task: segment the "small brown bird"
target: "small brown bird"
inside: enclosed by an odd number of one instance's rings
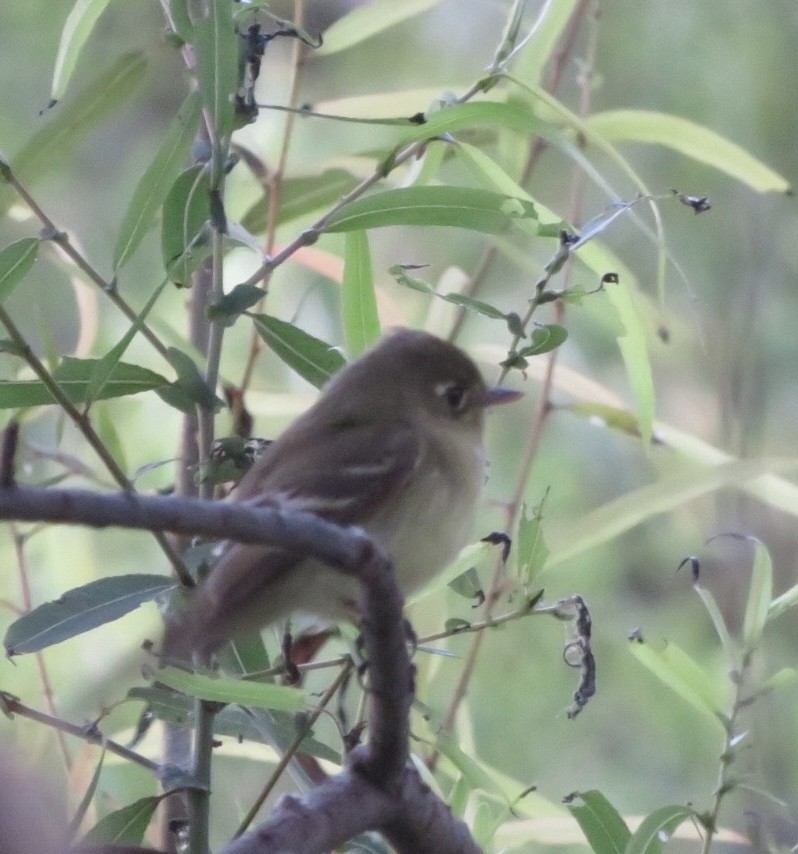
[[[318,401],[286,430],[244,476],[233,492],[234,500],[313,512],[334,523],[361,526],[380,544],[392,560],[401,590],[406,594],[417,589],[443,568],[469,540],[485,473],[483,442],[483,412],[486,407],[519,399],[520,391],[487,387],[473,361],[459,349],[431,335],[417,331],[399,329],[335,375],[325,387]],[[237,633],[263,627],[299,611],[337,620],[355,617],[358,581],[303,555],[272,547],[229,543],[208,578],[194,594],[181,631],[190,634],[182,642],[204,658]]]

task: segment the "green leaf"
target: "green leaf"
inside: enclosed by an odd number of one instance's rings
[[[136,394],[146,391],[158,389],[168,384],[166,378],[154,372],[136,365],[119,362],[106,380],[97,399],[107,399]],[[88,390],[95,371],[102,360],[92,359],[83,360],[66,357],[52,376],[73,403],[89,401]],[[0,382],[0,408],[20,408],[53,404],[54,400],[47,388],[38,380]]]
[[[134,52],[123,55],[109,70],[99,76],[76,96],[70,103],[59,106],[56,117],[40,128],[12,160],[12,166],[17,176],[31,184],[53,170],[64,164],[66,154],[75,143],[86,135],[106,117],[122,108],[136,87],[142,81],[146,67],[146,62],[142,53]],[[12,199],[10,192],[4,192],[0,198],[0,214],[6,210]]]
[[[80,846],[112,844],[137,846],[142,842],[148,826],[163,796],[143,798],[127,806],[108,814],[95,825],[81,840]]]
[[[163,204],[170,188],[179,174],[188,156],[201,114],[202,103],[199,93],[193,92],[187,97],[169,128],[157,154],[137,185],[122,221],[113,256],[113,267],[115,272],[130,258],[151,226],[158,211]]]
[[[192,674],[174,667],[165,667],[152,672],[152,678],[172,689],[197,698],[216,702],[233,703],[248,706],[285,711],[300,711],[305,709],[304,692],[300,689],[287,686],[239,679],[219,678],[198,674]]]
[[[301,217],[332,205],[357,185],[357,179],[349,171],[342,169],[329,169],[318,175],[288,178],[283,181],[280,188],[280,202],[276,220],[276,225],[282,225]],[[248,210],[241,222],[244,227],[255,234],[266,231],[269,206],[269,194],[268,192]]]
[[[53,106],[62,98],[79,58],[80,54],[98,19],[111,0],[77,0],[66,19],[61,35],[55,65],[49,106]]]
[[[594,114],[586,120],[587,127],[610,142],[628,141],[658,144],[668,147],[692,159],[709,165],[722,171],[759,192],[788,192],[791,186],[786,179],[739,146],[707,128],[680,117],[651,111],[639,110],[616,110]]]
[[[347,363],[340,352],[327,343],[310,335],[292,324],[267,315],[254,315],[253,318],[257,332],[274,353],[308,382],[319,388],[336,372]]]
[[[118,619],[148,601],[154,599],[174,586],[174,581],[165,576],[142,574],[133,574],[100,579],[66,592],[59,599],[39,606],[13,623],[9,628],[3,641],[8,656],[35,652]]]
[[[483,768],[481,764],[463,751],[451,735],[441,733],[436,742],[436,746],[445,757],[451,761],[461,774],[472,790],[481,790],[496,796],[503,803],[508,804],[507,796],[492,774]]]
[[[743,639],[746,650],[752,650],[759,644],[767,621],[772,600],[773,590],[773,576],[771,559],[768,551],[762,542],[753,537],[745,537],[754,547],[754,558],[750,585],[747,599],[743,625]]]
[[[789,609],[798,605],[798,584],[783,593],[773,600],[769,609],[768,619],[773,619]]]
[[[207,241],[202,236],[210,216],[209,174],[203,166],[197,165],[187,169],[177,177],[166,195],[163,206],[161,244],[164,267],[169,273],[173,282],[180,286],[188,286],[192,274],[208,256],[210,251]]]
[[[763,682],[754,693],[755,696],[761,696],[770,692],[792,686],[798,683],[798,669],[792,668],[782,668]]]
[[[155,289],[142,310],[136,317],[128,330],[111,350],[97,362],[89,380],[86,392],[86,403],[90,404],[100,396],[106,384],[113,374],[122,357],[135,336],[142,328],[149,313],[168,284],[170,279],[166,277]]]
[[[441,0],[405,0],[401,3],[397,3],[392,0],[374,0],[374,2],[355,7],[329,27],[324,33],[322,46],[314,53],[318,56],[326,56],[348,48],[360,43],[409,18],[426,11],[436,5]]]
[[[384,191],[361,198],[345,206],[331,216],[324,228],[325,232],[340,232],[398,225],[449,226],[496,234],[505,231],[513,220],[519,218],[536,218],[535,208],[531,202],[480,189],[452,186],[417,186]]]
[[[644,443],[647,447],[652,437],[654,410],[654,389],[645,331],[641,316],[635,304],[635,291],[621,280],[606,287],[604,291],[609,299],[624,330],[618,337],[618,344],[626,369],[627,376],[635,398],[639,424]]]
[[[407,271],[410,267],[401,264],[390,267],[388,271],[399,284],[414,290],[434,296],[450,303],[469,310],[473,310],[483,316],[493,319],[501,319],[509,322],[518,315],[505,313],[485,302],[457,293],[448,293],[444,294],[438,293],[430,283],[415,277],[408,275]]]
[[[365,231],[352,231],[345,234],[344,263],[342,290],[342,316],[345,340],[348,353],[354,357],[358,356],[369,346],[380,338],[380,326],[377,309],[368,238]]]
[[[517,76],[534,84],[540,84],[545,69],[571,19],[578,0],[557,0],[559,1],[542,7],[534,26],[534,32],[520,54],[513,59],[513,71]]]
[[[232,15],[232,0],[214,0],[209,5],[209,14],[194,25],[193,40],[197,61],[196,70],[198,85],[218,138],[224,137],[232,130],[234,117],[233,96],[237,89],[238,46]]]
[[[241,284],[236,286],[229,292],[208,307],[207,312],[209,319],[222,321],[226,326],[231,326],[239,316],[264,298],[265,294],[264,290],[254,285]]]
[[[532,508],[532,516],[526,517],[526,505],[523,505],[519,521],[517,553],[518,573],[522,584],[529,586],[544,566],[549,553],[543,534],[543,510],[550,491],[547,488],[540,502]]]
[[[798,469],[798,460],[790,459],[765,460],[735,460],[710,467],[692,468],[663,478],[657,482],[629,492],[565,524],[550,524],[546,532],[551,554],[545,568],[549,570],[586,551],[611,540],[643,522],[659,514],[671,511],[698,497],[728,486],[738,487],[770,471]]]
[[[712,689],[713,680],[689,655],[676,645],[668,641],[652,642],[636,636],[630,640],[630,650],[636,658],[666,685],[701,712],[720,725],[726,700],[720,693]]]
[[[23,238],[11,244],[0,251],[0,304],[8,297],[29,272],[32,267],[37,255],[40,241],[35,238]]]
[[[169,16],[174,27],[174,31],[184,43],[190,43],[193,39],[193,34],[194,28],[188,11],[188,7],[190,0],[169,0]]]
[[[539,325],[535,327],[531,335],[530,344],[522,348],[514,355],[521,358],[529,357],[543,354],[559,347],[567,338],[567,330],[563,327],[556,324],[550,324],[548,325]]]
[[[681,805],[674,805],[660,808],[646,817],[634,833],[628,843],[626,849],[626,854],[657,854],[661,849],[661,844],[683,823],[696,815],[695,810]]]
[[[211,411],[221,408],[224,404],[209,387],[192,358],[175,347],[169,347],[166,354],[168,360],[177,373],[178,377],[177,381],[169,385],[169,389],[177,392],[191,403],[192,409],[195,405]],[[166,389],[162,388],[158,390],[161,397]]]
[[[68,834],[68,838],[71,840],[83,821],[96,792],[99,782],[106,752],[106,744],[103,743],[101,753],[91,780],[73,816],[69,821]]]
[[[582,805],[568,804],[568,808],[578,823],[595,854],[623,854],[631,834],[622,817],[602,793],[596,790],[592,790],[574,794],[582,801]]]
[[[737,645],[728,630],[722,613],[710,591],[698,583],[694,583],[694,590],[697,593],[709,615],[725,653],[729,661],[735,661],[737,656]]]

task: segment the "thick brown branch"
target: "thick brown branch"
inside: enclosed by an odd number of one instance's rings
[[[242,502],[226,503],[184,498],[10,486],[0,489],[0,519],[8,519],[145,529],[269,544],[308,554],[358,578],[361,588],[362,631],[369,663],[370,710],[368,743],[352,752],[345,770],[302,798],[284,798],[269,821],[230,844],[225,854],[302,850],[303,854],[330,851],[357,834],[371,830],[381,830],[401,854],[479,853],[464,824],[457,820],[408,765],[409,712],[413,694],[413,672],[408,653],[405,625],[402,614],[403,600],[389,560],[364,532],[356,528],[342,528],[309,513],[283,512],[278,508],[255,508]]]

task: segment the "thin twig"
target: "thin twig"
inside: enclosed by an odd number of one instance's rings
[[[59,406],[79,430],[106,467],[118,485],[127,492],[135,492],[135,489],[92,426],[88,416],[79,411],[31,348],[5,309],[0,306],[0,321],[5,327],[15,344],[20,355],[31,368]],[[162,532],[153,530],[153,535],[164,553],[174,568],[182,583],[193,587],[193,581],[182,560]]]
[[[282,775],[321,715],[347,677],[353,666],[352,659],[347,657],[342,660],[342,666],[339,673],[327,689],[317,706],[307,718],[303,727],[289,746],[275,767],[264,787],[244,817],[235,833],[234,838],[241,836],[247,830],[267,798],[271,793]]]
[[[115,282],[107,280],[95,269],[70,240],[68,234],[57,226],[36,201],[8,164],[1,163],[2,177],[9,183],[44,227],[44,236],[57,245],[64,253],[104,294],[134,325],[138,319],[137,313],[118,292]],[[141,324],[140,329],[142,334],[161,356],[166,357],[168,348],[146,324]]]
[[[538,450],[550,409],[550,398],[553,385],[553,378],[558,356],[558,348],[548,354],[546,368],[534,419],[528,436],[512,497],[504,509],[505,531],[511,531],[515,527],[525,491]],[[466,694],[473,675],[485,635],[478,631],[474,636],[444,718],[443,731],[450,731],[453,727],[457,712]],[[484,608],[485,622],[490,622],[492,610],[499,598],[503,583],[504,563],[497,559],[486,597]],[[590,3],[584,1],[575,11],[569,31],[568,45],[574,46],[576,35],[573,23],[575,19],[580,23]],[[536,290],[536,294],[522,323],[525,327],[537,305],[537,301],[548,280],[544,277]],[[564,308],[560,300],[555,303],[558,323],[564,317]],[[583,98],[580,105],[586,115],[589,108],[589,99]],[[571,221],[577,221],[579,212],[574,208],[571,212]],[[429,760],[430,767],[434,767],[437,758],[437,752]],[[559,66],[564,64],[566,55],[561,53],[558,60]],[[571,265],[566,263],[565,276],[571,276]],[[594,62],[594,55],[589,59]],[[559,74],[555,79],[559,82]]]
[[[160,777],[162,770],[160,765],[125,746],[103,736],[95,725],[83,726],[72,724],[58,717],[44,713],[26,705],[17,698],[4,692],[0,692],[0,708],[9,715],[18,715],[80,739],[89,743],[104,746],[106,750],[124,759],[134,763]]]

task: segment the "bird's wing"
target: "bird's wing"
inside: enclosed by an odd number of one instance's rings
[[[277,501],[311,512],[339,524],[364,524],[389,499],[401,491],[418,466],[422,450],[421,441],[417,432],[411,425],[400,422],[386,426],[382,424],[345,424],[324,430],[324,441],[316,441],[310,433],[284,437],[274,444],[274,454],[267,454],[262,465],[251,470],[236,490],[234,498],[255,504]]]
[[[307,432],[284,434],[240,482],[234,497],[249,504],[309,511],[340,525],[365,524],[389,499],[401,492],[418,465],[423,447],[415,429],[408,425],[394,423],[387,427],[373,424],[345,425],[324,432],[324,441],[315,442]],[[235,632],[264,625],[303,608],[314,612],[340,614],[342,606],[332,595],[322,602],[316,601],[325,594],[306,590],[308,582],[295,574],[303,556],[279,548],[231,543],[195,597],[190,633],[192,647],[205,653],[216,649]]]

